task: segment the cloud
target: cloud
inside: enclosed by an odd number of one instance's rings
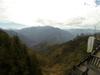
[[[72,27],[90,27],[97,24],[98,26],[100,23],[100,6],[95,7],[95,0],[0,0],[1,1],[0,4],[0,18],[2,19],[6,17],[7,15],[7,19],[10,19],[8,20],[13,21],[19,23],[24,24],[28,26],[46,26],[46,25],[59,27],[63,28]],[[5,11],[6,10],[6,14]],[[6,6],[6,9],[5,8]]]
[[[84,12],[83,10],[84,13],[82,15],[76,16],[69,18],[64,19],[66,20],[59,22],[61,21],[52,20],[44,19],[40,19],[37,21],[39,24],[46,25],[54,26],[66,28],[66,27],[70,27],[68,28],[72,27],[75,28],[73,27],[77,28],[75,27],[84,28],[92,28],[96,25],[98,27],[100,27],[99,23],[100,25],[100,6],[95,6],[96,4],[95,5],[95,0],[84,0],[84,4],[85,3],[87,4],[83,5],[84,10],[83,8]],[[78,12],[76,13],[80,14],[81,10]],[[67,15],[69,14],[67,13],[66,13]]]
[[[3,0],[0,0],[0,20],[3,20],[5,18],[4,11],[5,13],[5,9],[3,5]]]
[[[97,26],[98,29],[100,29],[100,7],[95,7],[92,11],[84,16],[80,16],[69,19],[67,19],[67,20],[62,22],[58,22],[53,20],[49,20],[45,19],[47,20],[43,19],[38,19],[37,22],[43,25],[47,25],[59,27],[64,28],[94,28],[94,26]]]
[[[97,7],[96,7],[89,13],[84,16],[80,16],[70,19],[66,20],[63,24],[65,27],[68,26],[75,27],[88,28],[94,28],[95,25],[99,30],[100,28],[100,6],[99,6]]]
[[[84,17],[76,17],[78,18],[73,18],[68,20],[63,24],[67,25],[78,25],[82,24],[85,19]]]
[[[20,29],[26,27],[25,25],[20,24],[8,21],[0,21],[0,28],[7,29]]]

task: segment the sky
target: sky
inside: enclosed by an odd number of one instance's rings
[[[100,8],[99,4],[100,4],[99,2],[100,0],[98,0],[98,3],[96,4],[95,0],[0,0],[0,20],[3,21],[9,21],[25,25],[28,27],[31,26],[52,26],[62,28],[93,28],[95,24],[98,27],[100,27],[99,25],[100,23]]]

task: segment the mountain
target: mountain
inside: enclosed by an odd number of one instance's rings
[[[31,40],[26,36],[22,34],[15,32],[17,31],[11,30],[5,30],[5,32],[9,34],[11,37],[14,36],[18,36],[22,42],[28,46],[29,45],[31,45],[32,40]]]
[[[49,45],[62,43],[73,39],[73,36],[70,32],[62,30],[58,28],[51,27],[47,26],[43,27],[36,27],[24,28],[20,30],[16,30],[14,31],[18,34],[19,38],[21,38],[27,45],[31,47],[39,44],[44,44],[45,43]]]
[[[83,34],[87,34],[85,35],[89,34],[93,34],[92,35],[96,33],[99,33],[100,31],[100,30],[96,30],[96,31],[93,29],[69,29],[65,30],[68,31],[75,36]]]
[[[24,43],[29,47],[33,47],[32,48],[34,47],[42,49],[40,48],[47,45],[48,47],[48,45],[59,44],[66,42],[73,39],[74,38],[78,35],[85,34],[85,35],[89,34],[87,35],[94,34],[95,30],[91,29],[71,29],[63,30],[58,28],[47,26],[41,27],[43,26],[39,27],[33,27],[25,28],[18,30],[6,30],[6,32],[10,35],[18,35],[19,37],[22,41]],[[99,30],[96,30],[96,32],[100,32]]]
[[[0,28],[7,29],[15,29],[24,28],[26,26],[21,24],[20,24],[8,21],[0,21]]]

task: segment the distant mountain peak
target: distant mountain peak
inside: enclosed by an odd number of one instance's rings
[[[36,27],[32,26],[31,27],[27,27],[22,29],[22,30],[29,29],[58,29],[60,28],[49,26],[34,26]]]
[[[12,34],[13,35],[17,33],[20,39],[26,44],[31,47],[37,45],[41,43],[46,43],[50,45],[53,44],[57,44],[65,42],[70,40],[74,37],[73,36],[70,32],[63,30],[61,30],[61,29],[49,26],[43,26],[39,27],[31,27],[25,28],[18,30],[14,30],[15,32],[10,31],[6,31],[9,32],[10,36]]]

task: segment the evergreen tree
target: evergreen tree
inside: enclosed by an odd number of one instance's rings
[[[38,69],[39,65],[38,67],[38,62],[35,56],[34,55],[34,59],[31,59],[31,58],[28,53],[27,51],[28,51],[27,47],[23,44],[22,44],[20,40],[17,36],[11,37],[8,36],[8,34],[1,30],[0,31],[0,75],[42,75],[40,69]]]

